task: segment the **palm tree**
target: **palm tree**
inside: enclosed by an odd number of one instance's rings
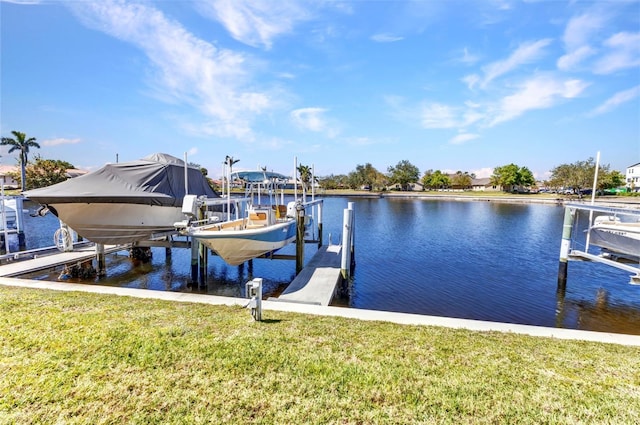
[[[15,131],[11,131],[15,138],[2,137],[0,145],[11,146],[8,152],[9,154],[19,149],[20,153],[21,179],[21,188],[23,192],[26,188],[26,168],[28,160],[28,153],[30,147],[40,148],[40,146],[33,137],[27,139],[25,133]]]
[[[298,171],[303,188],[306,191],[310,186],[311,181],[312,177],[312,171],[310,167],[302,164],[298,166]]]

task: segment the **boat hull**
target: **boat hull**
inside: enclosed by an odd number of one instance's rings
[[[49,209],[63,222],[84,238],[92,242],[110,245],[126,244],[151,239],[154,234],[175,230],[173,224],[184,217],[181,207],[135,204],[113,203],[62,203],[48,205]]]
[[[249,260],[279,249],[290,243],[295,239],[296,231],[295,220],[290,220],[285,222],[253,229],[235,230],[217,230],[193,229],[188,233],[205,246],[215,252],[227,263],[231,265],[239,265]]]
[[[590,240],[592,244],[616,253],[627,255],[635,257],[640,257],[640,223],[627,223],[614,222],[610,223],[598,223],[591,227],[591,233]]]

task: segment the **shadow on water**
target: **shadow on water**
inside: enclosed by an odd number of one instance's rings
[[[570,262],[566,291],[557,292],[557,272],[564,208],[554,205],[440,201],[424,199],[370,198],[326,198],[323,213],[325,243],[331,238],[333,244],[341,242],[343,210],[349,202],[355,202],[356,264],[354,276],[333,304],[347,307],[589,330],[640,334],[640,287],[628,284],[629,273],[602,265],[585,262]],[[107,278],[84,281],[90,284],[244,297],[245,283],[255,277],[263,278],[263,297],[278,296],[295,277],[295,261],[258,259],[240,266],[230,266],[214,255],[209,256],[205,285],[191,285],[190,250],[175,248],[168,257],[164,248],[154,248],[150,263],[134,263],[125,251],[107,256]],[[35,233],[48,241],[43,246],[49,246],[58,223],[48,215],[48,223],[27,229],[28,246]],[[56,281],[60,269],[25,277]],[[305,249],[306,262],[315,252],[315,245],[308,244]],[[295,254],[295,246],[291,245],[280,251],[286,254]]]

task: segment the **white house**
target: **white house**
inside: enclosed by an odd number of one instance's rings
[[[637,163],[626,168],[626,187],[634,191],[640,191],[640,163]]]
[[[20,187],[19,183],[13,178],[8,174],[13,173],[20,173],[20,167],[13,165],[14,166],[8,165],[0,165],[0,183],[2,183],[6,189],[15,189]]]

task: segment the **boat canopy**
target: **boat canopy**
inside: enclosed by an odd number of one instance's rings
[[[273,172],[258,170],[254,171],[240,171],[232,173],[233,178],[237,179],[242,180],[249,183],[261,183],[267,181],[279,181],[286,182],[289,178],[281,174]]]
[[[185,172],[184,161],[165,153],[155,153],[139,160],[119,163],[108,163],[97,171],[50,186],[24,192],[25,197],[43,205],[67,203],[123,203],[180,207],[186,194],[211,197],[220,197],[209,185],[206,178],[198,168],[187,165],[188,193],[185,193]]]

